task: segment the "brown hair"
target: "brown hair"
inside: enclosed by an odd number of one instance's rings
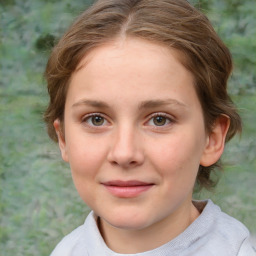
[[[54,48],[49,59],[45,72],[50,98],[50,102],[45,114],[45,119],[48,129],[48,134],[56,142],[57,138],[53,125],[55,119],[63,120],[66,95],[70,78],[84,56],[91,50],[120,36],[136,37],[151,41],[178,50],[181,54],[181,63],[194,75],[195,88],[203,109],[206,129],[209,133],[217,117],[225,113],[230,119],[230,127],[226,138],[228,142],[241,128],[241,120],[232,102],[227,93],[227,82],[232,69],[231,55],[228,49],[217,35],[207,17],[184,0],[100,0],[80,15]],[[209,187],[213,185],[210,176],[212,170],[217,164],[207,167],[200,166],[197,181],[201,186]]]

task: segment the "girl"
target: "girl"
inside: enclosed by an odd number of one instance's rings
[[[241,223],[222,212],[211,200],[201,201],[192,201],[192,194],[195,181],[205,188],[213,185],[209,175],[218,162],[223,152],[225,142],[230,140],[241,128],[240,118],[227,93],[227,81],[232,68],[232,63],[229,51],[217,35],[206,17],[184,0],[103,0],[97,2],[80,16],[55,47],[49,59],[46,71],[50,101],[45,117],[50,137],[58,142],[63,160],[70,163],[73,179],[78,192],[83,200],[92,210],[84,224],[63,239],[53,252],[51,256],[114,255],[141,255],[145,256],[162,255],[200,255],[251,256],[255,254],[249,242],[249,232]]]

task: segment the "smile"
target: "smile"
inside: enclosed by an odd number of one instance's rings
[[[101,184],[109,191],[107,192],[109,192],[114,196],[122,198],[131,198],[136,197],[143,193],[147,191],[155,185],[152,183],[147,183],[135,180],[127,181],[115,180],[117,181],[109,181]]]

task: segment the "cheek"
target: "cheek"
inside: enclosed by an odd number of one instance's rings
[[[72,171],[81,174],[79,175],[88,174],[94,172],[97,167],[105,156],[106,148],[106,143],[103,143],[101,138],[85,134],[82,130],[78,128],[65,132],[69,135],[66,138],[66,144],[67,152],[69,159],[69,161]]]
[[[97,198],[97,192],[96,194],[97,186],[97,176],[101,169],[102,165],[102,161],[104,154],[98,147],[92,145],[89,147],[84,146],[83,148],[79,147],[80,148],[76,147],[71,150],[72,154],[70,156],[70,162],[69,160],[73,181],[75,186],[78,193],[84,202],[90,207]]]
[[[73,173],[77,175],[84,176],[88,176],[96,174],[97,171],[100,167],[102,161],[105,157],[105,153],[103,149],[96,145],[88,144],[82,144],[78,145],[72,145],[69,147],[70,151],[68,152],[69,156],[69,161],[72,172]]]
[[[93,183],[94,185],[98,174],[102,168],[102,166],[106,157],[106,148],[104,148],[102,143],[98,144],[96,140],[91,141],[89,138],[76,140],[73,136],[71,141],[67,140],[67,146],[70,166],[73,179],[75,185],[81,197],[85,200],[85,195],[93,191]]]
[[[164,140],[162,144],[160,143],[156,146],[152,147],[151,155],[155,158],[154,162],[158,165],[158,169],[162,172],[162,175],[166,175],[174,177],[183,180],[187,177],[192,177],[196,176],[198,169],[200,161],[201,155],[201,148],[194,136],[190,136],[183,134],[179,135],[175,134],[177,135]]]

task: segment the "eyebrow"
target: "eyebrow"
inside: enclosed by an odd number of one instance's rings
[[[73,104],[72,107],[78,107],[76,106],[86,105],[99,108],[109,108],[109,105],[106,103],[102,101],[92,100],[82,99],[84,100],[81,100]]]
[[[149,100],[141,102],[140,106],[139,104],[139,109],[141,109],[154,108],[163,106],[168,105],[172,105],[180,107],[188,108],[189,107],[185,104],[177,100],[173,99],[166,99],[162,100],[162,99],[160,100]]]
[[[147,100],[140,103],[138,109],[143,109],[154,108],[163,106],[168,105],[172,105],[185,108],[187,108],[189,107],[185,104],[181,102],[174,99],[166,99],[162,100],[158,99],[156,100]],[[73,104],[72,107],[74,107],[86,105],[93,107],[100,108],[110,108],[110,106],[106,103],[104,101],[92,100],[87,99],[83,99]]]

